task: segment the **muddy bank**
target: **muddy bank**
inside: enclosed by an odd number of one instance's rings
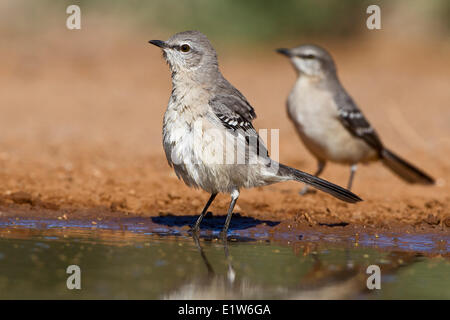
[[[447,204],[435,200],[427,201],[422,205],[413,205],[408,201],[404,203],[397,203],[395,209],[371,200],[356,205],[346,204],[320,193],[300,197],[295,190],[290,191],[284,190],[261,197],[256,196],[254,200],[240,199],[231,222],[239,221],[246,226],[246,222],[258,224],[265,224],[271,227],[273,232],[291,232],[292,228],[326,233],[347,232],[370,232],[425,233],[450,235],[450,218],[447,212]],[[198,192],[198,200],[189,196],[175,195],[173,191],[167,191],[167,195],[161,192],[155,205],[150,205],[136,209],[125,198],[117,201],[106,201],[105,205],[59,201],[53,201],[39,195],[35,196],[26,192],[16,192],[0,197],[0,220],[23,219],[54,219],[68,221],[81,219],[89,221],[118,220],[134,217],[146,218],[152,220],[168,221],[169,225],[179,227],[187,227],[198,215],[202,208],[205,195]],[[224,215],[228,206],[228,196],[219,196],[207,216],[211,218]],[[210,226],[205,222],[203,228],[220,229],[222,221],[215,219],[216,223]],[[265,193],[263,189],[252,193]],[[281,202],[285,208],[279,208]],[[135,195],[134,200],[140,201]]]

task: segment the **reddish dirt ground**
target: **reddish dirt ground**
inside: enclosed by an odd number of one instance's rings
[[[166,162],[161,143],[161,123],[171,88],[169,72],[158,50],[145,42],[156,35],[144,37],[112,34],[105,31],[94,33],[66,31],[9,39],[10,46],[1,52],[2,66],[0,73],[0,217],[58,217],[71,218],[86,217],[99,218],[106,217],[174,215],[197,215],[209,196],[203,191],[190,189],[178,180]],[[434,176],[437,182],[434,187],[410,186],[401,181],[380,164],[359,167],[353,191],[366,201],[353,205],[344,203],[320,192],[302,197],[297,192],[304,186],[292,182],[242,191],[235,212],[259,219],[289,222],[326,231],[336,223],[349,224],[344,228],[365,227],[382,230],[403,229],[420,232],[448,233],[450,226],[450,89],[450,47],[441,43],[432,43],[426,46],[415,43],[406,44],[365,38],[347,45],[321,41],[335,57],[342,82],[363,110],[387,146]],[[280,161],[310,173],[315,170],[315,161],[302,145],[286,115],[285,100],[296,77],[290,64],[270,48],[243,48],[236,50],[220,48],[219,61],[224,75],[244,93],[257,112],[256,128],[280,129]],[[322,177],[341,185],[346,184],[350,168],[329,163]],[[215,214],[224,214],[229,204],[228,195],[220,195],[210,209]]]

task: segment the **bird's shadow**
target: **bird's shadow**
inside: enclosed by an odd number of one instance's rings
[[[152,222],[170,227],[176,227],[193,226],[198,218],[198,215],[176,215],[168,214],[163,216],[152,217]],[[265,224],[271,227],[278,225],[279,221],[262,220],[249,217],[242,216],[238,213],[234,213],[228,230],[242,230],[254,227],[258,225]],[[203,230],[222,230],[226,219],[226,215],[214,215],[210,212],[208,212],[203,219],[200,228]]]

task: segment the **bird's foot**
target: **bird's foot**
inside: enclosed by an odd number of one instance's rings
[[[193,234],[198,235],[200,233],[200,229],[199,227],[194,225],[193,227],[192,225],[188,231],[188,233],[192,235]]]
[[[222,230],[219,234],[219,238],[223,241],[227,241],[227,238],[228,230]]]

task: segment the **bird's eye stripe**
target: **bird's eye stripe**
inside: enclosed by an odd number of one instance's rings
[[[308,59],[314,59],[315,57],[314,55],[310,54],[301,54],[299,55],[301,58]]]

